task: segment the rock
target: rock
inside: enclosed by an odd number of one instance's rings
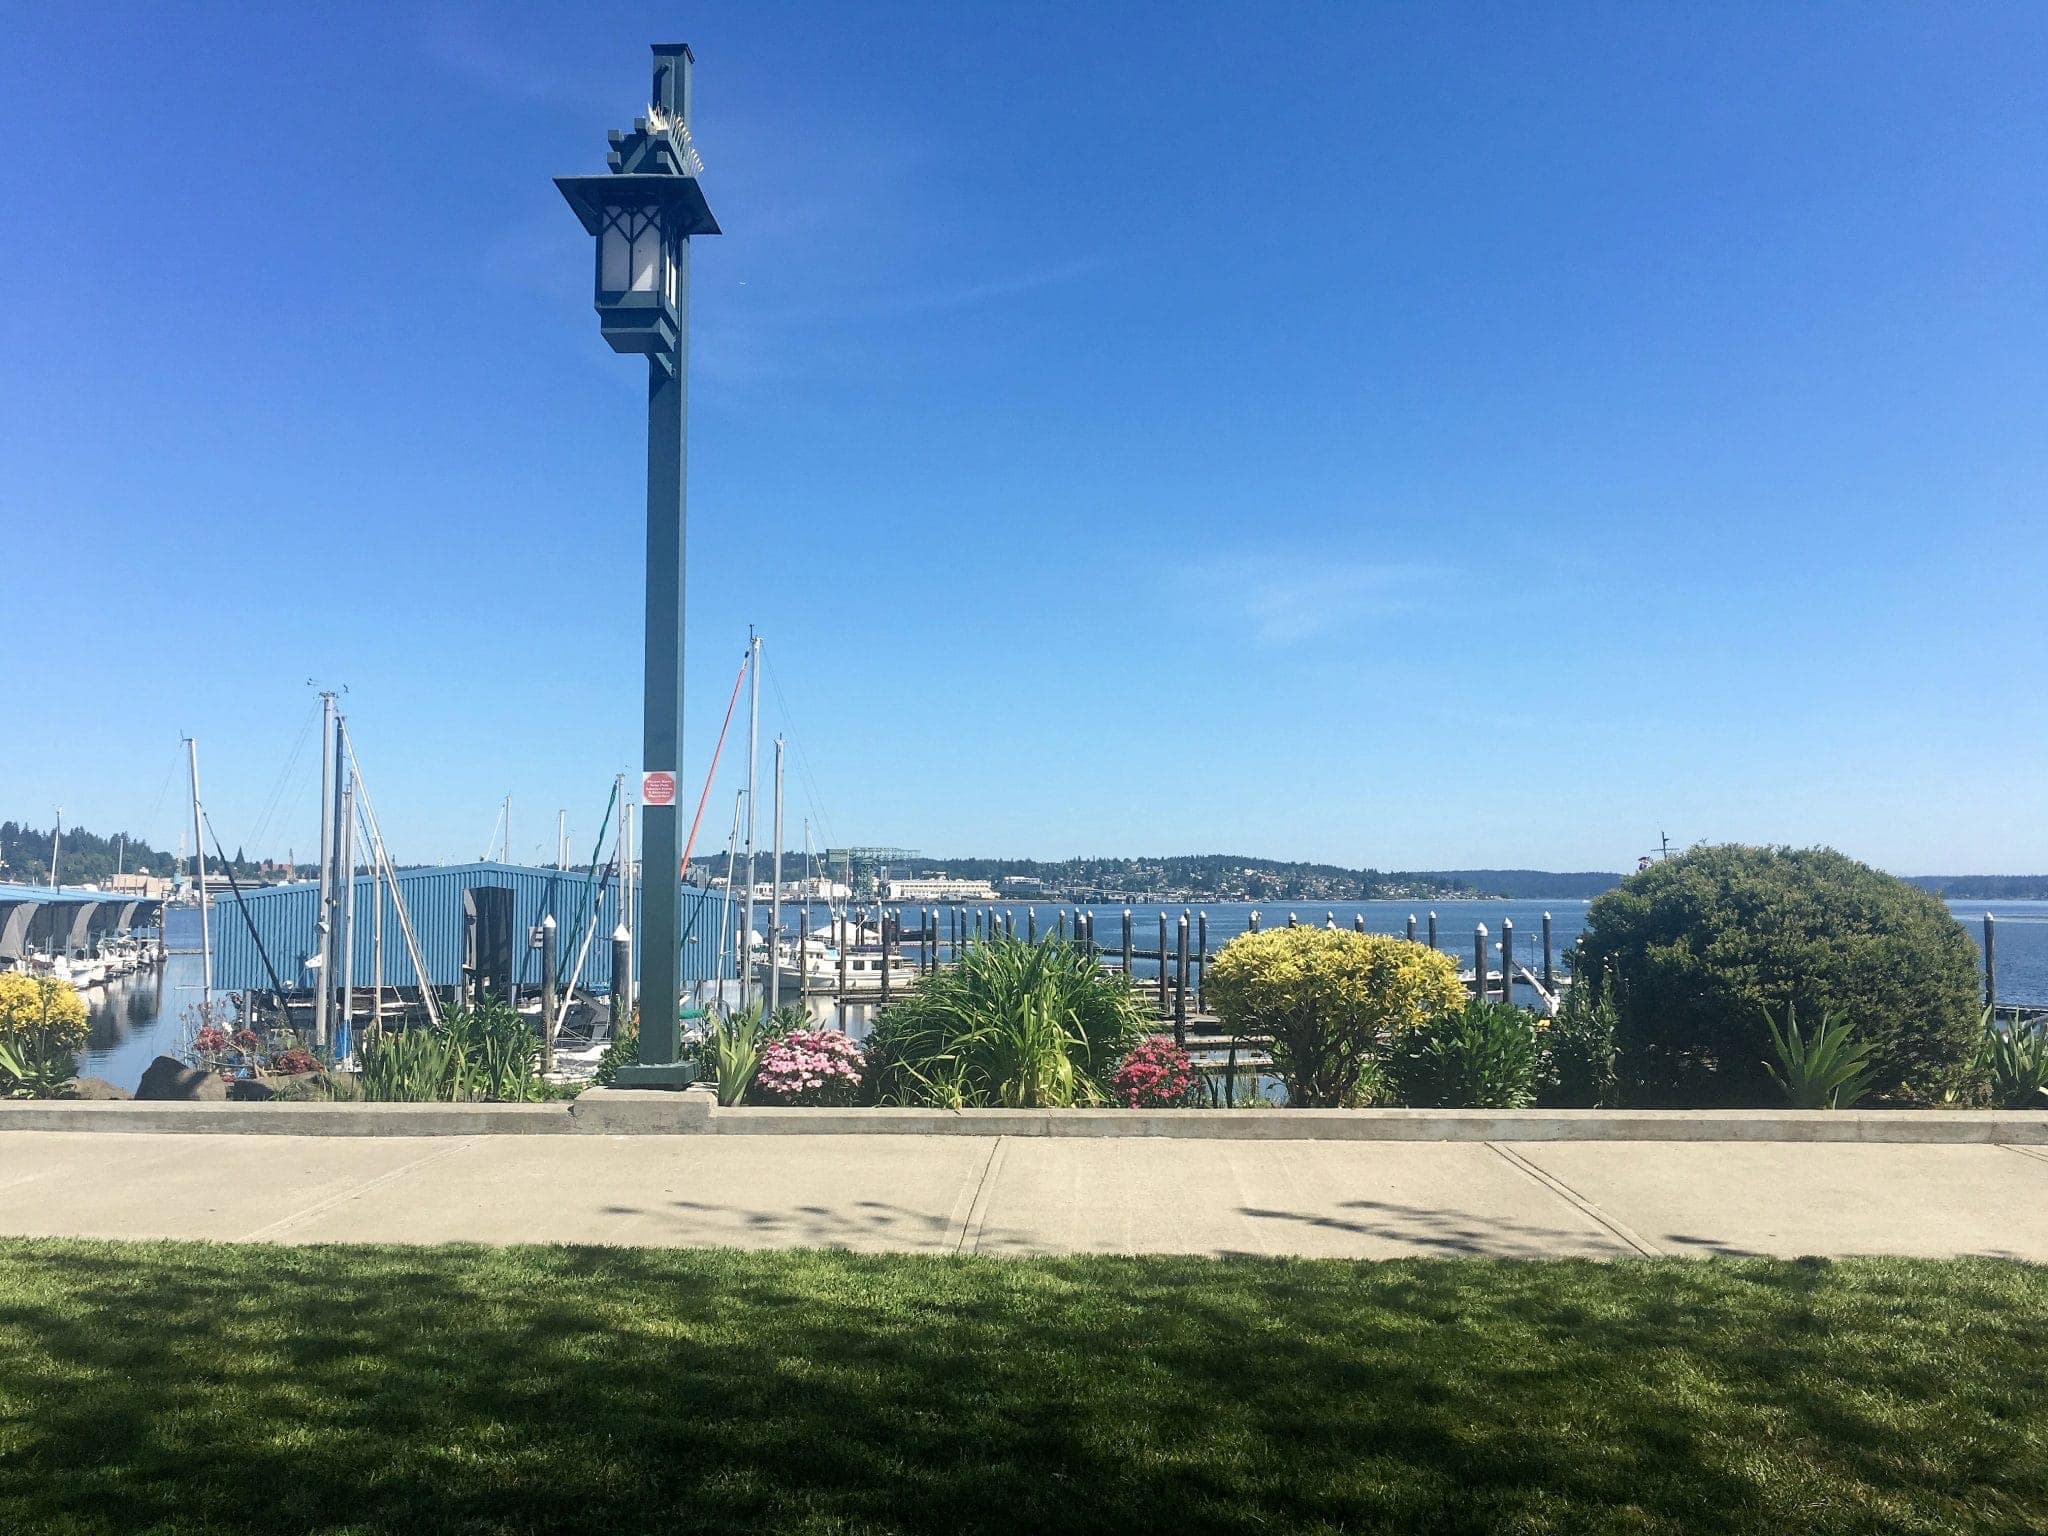
[[[277,1096],[278,1091],[270,1082],[251,1079],[238,1079],[228,1084],[227,1099],[237,1102],[258,1102],[270,1100]]]
[[[129,1100],[135,1096],[102,1078],[92,1077],[74,1078],[69,1086],[69,1097],[82,1100]]]
[[[229,1085],[215,1073],[192,1067],[169,1056],[158,1056],[144,1073],[134,1096],[137,1100],[226,1101],[229,1096]]]

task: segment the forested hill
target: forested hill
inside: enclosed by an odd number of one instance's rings
[[[117,873],[147,872],[160,877],[189,872],[190,859],[182,870],[174,870],[176,855],[125,833],[101,835],[82,827],[63,827],[57,876],[65,886],[104,884]],[[10,820],[0,822],[0,883],[45,884],[49,877],[54,827],[35,828]],[[235,849],[233,866],[237,877],[254,878],[266,867]],[[213,848],[208,849],[209,874],[219,867]]]
[[[1535,900],[1555,898],[1592,898],[1619,885],[1624,876],[1610,872],[1558,872],[1524,869],[1474,869],[1434,872],[1405,878],[1445,881],[1475,890],[1489,896],[1515,900]]]
[[[1911,876],[1911,882],[1949,900],[2048,900],[2048,875],[1976,875],[1972,876]]]
[[[921,856],[890,866],[895,877],[943,872],[958,878],[987,880],[1012,889],[1031,889],[1078,900],[1159,897],[1257,901],[1288,900],[1348,901],[1397,898],[1451,899],[1482,896],[1524,899],[1591,897],[1618,884],[1621,875],[1605,872],[1556,873],[1528,870],[1381,871],[1315,863],[1282,861],[1232,854],[1215,854],[1046,861],[965,856],[942,858]]]
[[[64,885],[104,882],[120,870],[132,873],[143,869],[160,876],[170,874],[174,856],[123,834],[101,836],[83,828],[64,827],[58,873]],[[0,881],[40,885],[48,880],[53,847],[53,828],[34,828],[9,820],[0,822]]]

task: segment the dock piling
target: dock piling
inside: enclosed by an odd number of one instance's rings
[[[1983,949],[1985,1005],[1995,1019],[1997,1002],[1995,947],[1996,932],[1994,915],[1987,911],[1983,918]]]
[[[1546,910],[1542,915],[1542,971],[1544,990],[1548,993],[1555,994],[1552,929],[1553,925],[1552,914]]]
[[[1502,954],[1501,971],[1500,1001],[1505,1004],[1512,1003],[1514,936],[1514,923],[1510,918],[1503,920],[1501,935]]]
[[[1158,958],[1159,966],[1157,982],[1158,1004],[1163,1013],[1167,1002],[1168,966],[1168,949],[1167,916],[1162,908],[1158,916]]]
[[[1184,911],[1178,922],[1175,1000],[1174,1005],[1174,1027],[1176,1044],[1185,1048],[1189,961],[1189,947],[1190,925],[1188,912]]]
[[[1488,930],[1482,922],[1476,925],[1473,942],[1475,969],[1473,985],[1475,999],[1485,1001],[1487,994],[1488,966],[1489,959]]]

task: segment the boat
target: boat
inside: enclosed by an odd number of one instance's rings
[[[843,925],[824,924],[810,931],[808,942],[785,934],[773,945],[773,962],[779,989],[786,995],[835,993],[841,985],[840,925],[847,937],[844,982],[850,992],[879,992],[884,986],[885,954],[880,928],[872,922],[848,922]],[[893,947],[886,954],[887,985],[892,995],[906,993],[921,977],[919,966]],[[769,974],[768,944],[757,934],[752,940],[756,977],[765,982]]]

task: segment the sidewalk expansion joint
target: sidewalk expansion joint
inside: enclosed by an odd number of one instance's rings
[[[977,1252],[997,1173],[1006,1151],[1009,1138],[1005,1135],[993,1138],[989,1153],[983,1164],[970,1207],[955,1245],[955,1253],[972,1254]]]
[[[448,1143],[409,1162],[264,1225],[234,1240],[245,1242],[269,1240],[299,1223],[390,1185],[425,1166],[446,1158],[475,1145],[475,1137],[453,1137]]]
[[[1484,1144],[1514,1167],[1561,1199],[1642,1256],[1654,1258],[1667,1256],[1660,1248],[1602,1210],[1595,1204],[1512,1149],[1498,1142],[1489,1141]]]
[[[2048,1149],[2031,1146],[2026,1146],[2009,1143],[1998,1143],[2005,1149],[2048,1164]]]

